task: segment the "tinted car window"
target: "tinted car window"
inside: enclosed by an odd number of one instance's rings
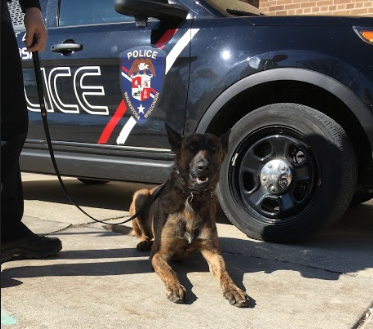
[[[60,12],[59,25],[62,26],[85,25],[92,24],[100,24],[114,22],[131,21],[134,19],[131,17],[122,15],[117,13],[114,8],[114,0],[63,0],[60,3]]]

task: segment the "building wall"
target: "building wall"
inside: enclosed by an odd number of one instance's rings
[[[249,3],[260,9],[265,15],[326,15],[371,16],[373,17],[373,0],[245,0]]]

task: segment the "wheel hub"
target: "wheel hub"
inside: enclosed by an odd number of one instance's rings
[[[286,191],[289,187],[291,183],[292,179],[292,174],[291,169],[288,164],[288,163],[284,161],[279,159],[275,159],[270,161],[264,165],[261,171],[260,178],[261,183],[262,187],[266,189],[268,193],[276,195],[280,194]]]

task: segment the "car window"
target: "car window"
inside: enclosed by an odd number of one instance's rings
[[[60,5],[59,26],[72,26],[77,25],[100,24],[115,22],[134,21],[133,17],[122,15],[116,12],[114,8],[114,0],[61,0]]]

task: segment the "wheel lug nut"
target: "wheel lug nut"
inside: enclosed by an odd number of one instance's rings
[[[284,187],[288,185],[287,182],[287,180],[285,179],[281,179],[279,182],[280,186]]]
[[[267,177],[266,176],[262,176],[262,181],[264,181],[264,183],[267,179]]]
[[[276,188],[273,186],[272,185],[271,190],[272,192],[276,192]]]

